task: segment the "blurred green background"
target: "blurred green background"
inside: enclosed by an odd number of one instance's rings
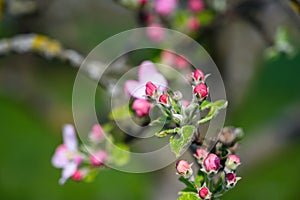
[[[64,186],[57,185],[61,170],[53,168],[50,162],[52,156],[57,145],[61,143],[61,128],[64,123],[72,123],[72,89],[77,70],[67,64],[57,61],[49,61],[35,55],[27,54],[25,55],[10,55],[0,57],[0,129],[1,133],[0,148],[0,199],[7,200],[69,199],[112,200],[118,199],[139,200],[156,199],[171,200],[176,198],[176,191],[183,186],[176,182],[175,170],[173,166],[159,171],[145,174],[129,174],[112,170],[102,171],[93,183],[75,183],[70,181]],[[246,134],[245,142],[241,146],[241,155],[243,164],[239,173],[243,178],[233,191],[227,193],[223,199],[288,199],[292,200],[299,199],[300,192],[297,188],[300,180],[299,168],[300,164],[299,128],[300,106],[300,66],[300,55],[298,54],[291,58],[284,56],[271,60],[256,59],[254,68],[256,69],[247,86],[243,88],[243,95],[240,101],[229,106],[228,119],[228,124],[243,127]],[[1,26],[0,37],[8,37],[18,33],[36,32],[46,34],[58,39],[68,47],[86,54],[101,41],[121,31],[135,27],[134,14],[109,1],[69,1],[48,2],[44,10],[36,16],[5,18]],[[225,78],[229,98],[234,100],[229,81]],[[97,99],[101,100],[104,93],[100,90]],[[219,61],[223,72],[226,65]],[[239,48],[244,48],[242,43]]]

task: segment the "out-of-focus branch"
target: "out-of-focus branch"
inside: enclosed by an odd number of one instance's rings
[[[35,53],[47,59],[58,59],[65,62],[69,62],[73,67],[78,68],[80,67],[84,59],[84,56],[74,50],[64,48],[61,43],[44,35],[35,34],[26,34],[18,35],[14,37],[0,40],[0,55],[7,55],[11,53],[16,53],[20,54],[27,53]],[[96,61],[90,61],[85,63],[84,71],[86,72],[87,76],[93,80],[97,81],[100,76],[101,68],[103,67],[103,63]],[[101,86],[106,87],[109,85],[109,78],[102,77],[99,83]]]

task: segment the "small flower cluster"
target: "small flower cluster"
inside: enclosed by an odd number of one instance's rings
[[[56,150],[52,158],[52,164],[54,167],[62,169],[62,175],[59,181],[60,184],[64,184],[69,178],[73,179],[75,181],[81,181],[88,178],[91,174],[95,173],[98,169],[104,168],[104,165],[108,158],[107,151],[98,148],[99,144],[103,142],[104,132],[102,128],[99,124],[94,125],[89,135],[89,139],[91,144],[91,154],[87,152],[81,151],[78,146],[78,142],[75,130],[73,126],[68,124],[63,127],[63,144],[59,145]]]
[[[192,102],[188,102],[182,101],[182,94],[178,91],[173,92],[168,90],[160,91],[157,85],[150,81],[146,83],[145,93],[148,101],[154,104],[159,106],[166,117],[171,119],[176,124],[180,126],[189,125],[196,116],[199,111],[199,106],[207,97],[209,93],[209,90],[205,82],[206,77],[202,71],[197,68],[192,74],[192,83],[191,83],[194,95]]]
[[[178,179],[185,183],[187,182],[190,184],[186,184],[189,188],[191,192],[189,193],[200,199],[204,199],[209,200],[218,197],[222,196],[225,192],[234,187],[241,178],[236,176],[236,171],[238,167],[241,163],[240,159],[235,153],[237,143],[241,138],[243,134],[241,129],[227,128],[227,127],[222,130],[220,134],[220,138],[216,144],[210,153],[206,148],[202,147],[196,148],[194,156],[200,169],[196,177],[194,177],[192,168],[192,164],[190,164],[185,160],[179,160],[176,165],[177,172],[182,178]],[[228,142],[224,142],[224,138],[230,140],[230,145]],[[183,195],[187,195],[184,191],[179,193]],[[231,147],[235,147],[234,149]]]
[[[199,34],[199,30],[203,24],[203,26],[208,25],[215,16],[216,12],[213,4],[208,4],[203,0],[188,0],[188,1],[179,3],[179,0],[157,0],[153,1],[147,0],[123,0],[119,2],[128,8],[132,8],[139,11],[139,22],[149,28],[147,31],[147,34],[150,39],[155,42],[161,42],[164,38],[164,31],[160,28],[164,27],[173,29],[178,30],[185,33],[195,37]]]

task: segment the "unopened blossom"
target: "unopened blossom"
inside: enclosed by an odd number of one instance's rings
[[[163,16],[167,16],[173,13],[174,9],[175,10],[177,6],[177,0],[156,0],[154,1],[155,5],[155,11],[159,14]]]
[[[201,187],[198,193],[200,198],[206,200],[210,199],[211,197],[211,193],[208,188],[204,185],[205,186]]]
[[[220,158],[216,155],[212,153],[210,154],[204,159],[203,164],[204,168],[207,173],[215,173],[219,170],[220,166]]]
[[[99,142],[103,139],[104,135],[104,132],[100,124],[95,124],[92,128],[92,130],[89,136],[91,141],[95,142]]]
[[[196,81],[203,81],[205,79],[205,75],[204,74],[201,70],[197,69],[193,72],[193,79]]]
[[[135,112],[138,117],[142,117],[148,115],[151,107],[151,103],[146,100],[142,99],[135,99],[133,103],[132,108]]]
[[[176,164],[177,173],[182,176],[186,178],[192,177],[191,176],[193,172],[191,166],[188,162],[189,161],[183,160],[179,160]]]
[[[146,84],[147,82],[151,82],[158,86],[158,88],[159,92],[163,92],[166,88],[168,84],[167,80],[166,79],[162,74],[158,72],[155,66],[152,62],[148,61],[143,61],[139,67],[138,72],[138,81],[134,80],[129,80],[125,82],[125,86],[124,87],[125,93],[135,98],[140,99],[146,99],[146,94],[145,92],[146,88]]]
[[[82,171],[78,169],[78,171],[77,169],[73,175],[72,174],[72,179],[75,181],[81,181],[83,178],[84,177]]]
[[[194,94],[195,94],[202,99],[206,97],[208,94],[208,90],[207,86],[203,83],[199,83],[199,84],[195,86],[194,90]]]
[[[146,87],[145,91],[146,95],[151,96],[152,96],[158,91],[158,87],[153,83],[150,81],[146,83]]]
[[[207,156],[208,155],[208,151],[205,149],[201,148],[197,148],[196,151],[196,153],[194,155],[196,159],[197,157],[198,163],[202,164],[204,160]]]
[[[162,94],[159,98],[159,102],[163,104],[168,104],[168,95],[166,94]]]
[[[238,177],[235,177],[237,176],[233,173],[227,173],[225,176],[226,188],[231,188],[235,186],[237,182],[242,178]]]
[[[225,161],[226,170],[236,170],[236,169],[241,163],[240,158],[236,155],[232,154],[228,156],[226,162]]]
[[[104,165],[104,164],[107,159],[107,153],[104,151],[100,150],[94,153],[90,156],[90,163],[95,167],[96,167]]]
[[[205,6],[204,3],[204,1],[202,0],[189,0],[188,2],[188,6],[191,11],[194,12],[199,12],[203,10]]]
[[[76,171],[78,167],[81,163],[83,158],[81,154],[78,151],[78,145],[75,130],[73,126],[68,124],[63,127],[63,141],[64,143],[58,147],[57,148],[52,158],[52,165],[57,168],[61,168],[62,170],[62,175],[59,181],[60,184],[64,184]]]

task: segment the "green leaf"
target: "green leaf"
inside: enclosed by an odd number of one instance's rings
[[[228,102],[224,100],[219,100],[214,102],[212,102],[214,103],[205,101],[200,105],[200,109],[203,110],[210,108],[210,110],[208,114],[197,123],[204,123],[211,120],[214,117],[218,114],[220,110],[226,108],[228,104]]]
[[[196,186],[188,180],[185,178],[181,176],[178,180],[186,185],[187,189],[186,187],[184,190],[181,191],[197,192]]]
[[[119,143],[114,146],[113,147],[112,152],[111,150],[112,161],[115,165],[120,166],[124,165],[128,162],[130,158],[129,147],[126,145],[122,143]]]
[[[181,196],[176,200],[197,200],[200,198],[198,198],[196,193],[188,192],[184,192],[183,191],[182,196]]]
[[[112,120],[117,120],[126,119],[132,116],[132,114],[129,110],[128,105],[126,105],[113,109],[109,115],[109,118]]]
[[[195,184],[199,187],[201,187],[205,180],[205,173],[199,170],[199,171],[195,179]]]
[[[180,133],[179,135],[177,134],[170,137],[170,143],[171,149],[176,155],[177,158],[181,153],[184,148],[190,143],[193,138],[194,132],[195,127],[190,125],[187,126],[183,126],[180,131]]]

